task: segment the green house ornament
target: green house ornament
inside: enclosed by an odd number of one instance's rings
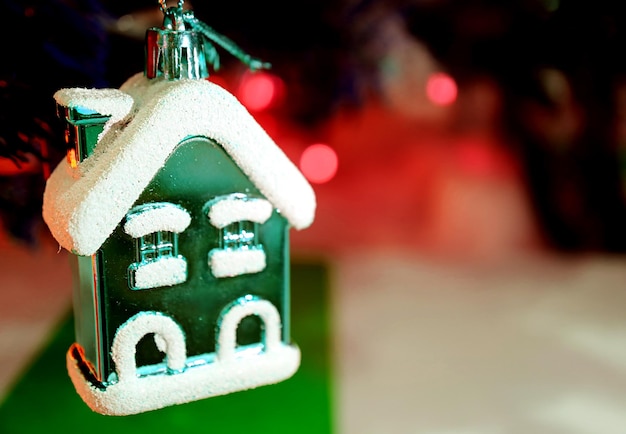
[[[44,195],[43,217],[58,244],[74,254],[74,308],[76,341],[67,352],[67,370],[79,395],[94,412],[110,415],[128,415],[279,382],[291,377],[299,368],[300,352],[290,335],[289,230],[307,228],[313,221],[316,206],[314,192],[304,177],[237,99],[221,87],[204,79],[207,49],[199,43],[207,38],[199,36],[180,7],[167,9],[164,28],[147,30],[147,70],[130,78],[118,89],[63,89],[54,94],[59,113],[66,121],[68,141],[74,146],[48,179]]]

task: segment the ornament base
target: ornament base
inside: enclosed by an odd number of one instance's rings
[[[143,376],[139,375],[107,385],[97,381],[90,371],[78,344],[72,345],[66,355],[67,369],[76,390],[86,404],[95,412],[106,415],[124,416],[159,409],[169,406],[254,388],[259,386],[273,384],[290,378],[298,369],[300,362],[300,349],[294,345],[281,344],[267,351],[242,351],[241,355],[227,361],[222,361],[209,354],[213,362],[188,365],[183,371],[173,373],[166,370],[162,373]]]

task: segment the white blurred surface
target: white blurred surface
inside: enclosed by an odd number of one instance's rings
[[[598,256],[563,258],[548,256],[537,256],[481,265],[432,263],[422,257],[409,253],[372,251],[349,255],[339,260],[334,284],[335,362],[337,377],[338,432],[345,434],[509,434],[513,433],[608,434],[626,433],[626,259]]]

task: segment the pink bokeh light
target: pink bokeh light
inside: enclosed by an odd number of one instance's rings
[[[304,175],[310,182],[320,184],[330,181],[336,174],[338,167],[338,157],[335,151],[329,146],[325,144],[317,143],[306,148],[302,154],[300,160],[300,169]]]
[[[283,87],[283,83],[281,79],[269,73],[263,72],[257,72],[253,73],[247,73],[243,75],[238,90],[238,96],[240,100],[249,110],[256,111],[260,111],[265,110],[278,103]]]
[[[451,104],[456,100],[458,91],[456,82],[451,76],[443,72],[438,72],[430,75],[427,80],[426,85],[426,93],[429,100],[433,103],[440,106],[446,106]]]

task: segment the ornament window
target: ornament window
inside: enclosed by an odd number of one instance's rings
[[[219,230],[219,246],[210,250],[208,257],[209,266],[214,276],[220,278],[260,272],[266,268],[266,255],[259,237],[259,227],[272,215],[273,207],[267,200],[242,194],[233,194],[231,195],[221,196],[207,203],[205,207],[210,223]]]
[[[251,221],[239,221],[229,224],[221,229],[220,248],[233,250],[238,249],[245,249],[258,248],[259,246],[258,240],[256,235],[258,232],[258,224]]]
[[[128,266],[128,277],[129,287],[134,290],[147,289],[165,286],[171,286],[183,283],[187,280],[187,261],[183,256],[178,254],[178,234],[184,231],[190,223],[190,216],[188,212],[178,205],[167,203],[151,203],[134,208],[127,216],[124,231],[135,239],[135,262]]]
[[[178,253],[177,240],[178,242],[178,234],[165,231],[160,231],[148,234],[136,239],[137,247],[136,246],[137,258],[137,262],[146,262],[176,256]]]

